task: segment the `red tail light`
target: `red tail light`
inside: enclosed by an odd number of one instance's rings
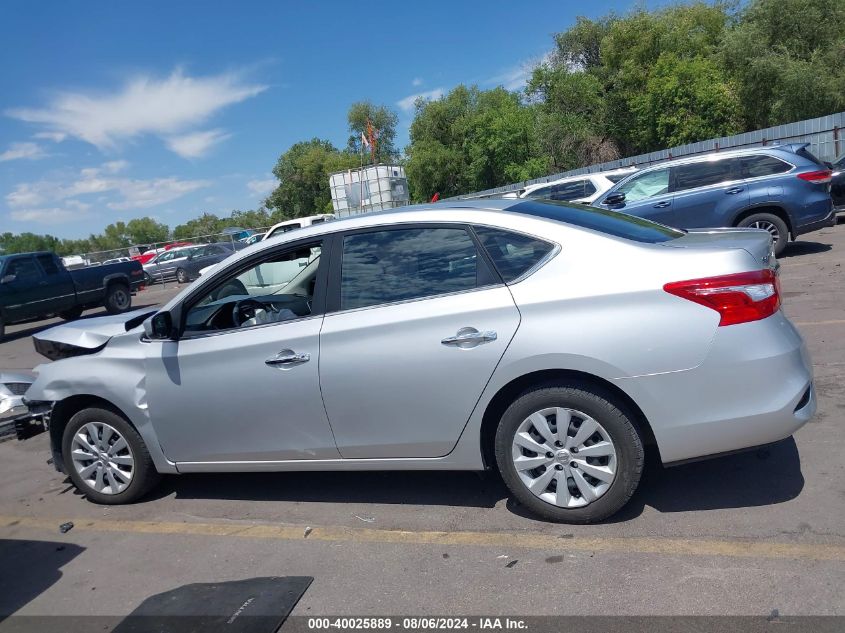
[[[806,172],[797,174],[797,178],[816,184],[824,184],[831,181],[833,172],[830,170],[819,170],[817,171]]]
[[[760,320],[772,315],[777,311],[780,305],[780,284],[776,273],[769,269],[700,279],[667,283],[663,286],[666,292],[710,308],[718,312],[721,318],[718,326],[724,326]]]

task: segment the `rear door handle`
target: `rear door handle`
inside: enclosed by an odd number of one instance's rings
[[[726,190],[725,191],[726,194],[736,194],[742,192],[744,189],[744,187],[734,187]]]
[[[671,201],[662,201],[653,205],[653,208],[665,208],[671,205]]]
[[[264,361],[266,365],[279,367],[283,369],[308,362],[310,359],[310,354],[306,353],[296,353],[289,349],[284,349],[274,356],[269,358]]]
[[[466,349],[497,340],[497,333],[491,330],[481,331],[471,327],[464,327],[459,330],[455,336],[446,337],[440,341],[444,345]]]

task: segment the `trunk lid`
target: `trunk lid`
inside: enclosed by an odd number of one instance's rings
[[[774,244],[771,235],[766,231],[761,229],[739,228],[710,228],[689,230],[684,236],[658,245],[662,247],[698,249],[724,249],[729,248],[742,249],[749,253],[761,266],[777,270],[779,266],[774,254]]]
[[[120,314],[86,319],[81,319],[57,326],[32,335],[36,351],[51,360],[94,353],[102,349],[112,337],[139,326],[147,316],[154,314],[156,310],[140,309]]]

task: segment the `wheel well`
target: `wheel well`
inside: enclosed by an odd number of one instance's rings
[[[734,226],[738,226],[741,221],[750,216],[760,213],[768,213],[776,216],[783,220],[788,229],[790,236],[794,239],[793,227],[788,214],[782,208],[773,206],[766,206],[762,207],[757,207],[745,210],[736,217],[734,221]]]
[[[54,460],[61,459],[62,453],[62,438],[66,427],[73,415],[84,409],[95,406],[109,410],[124,418],[134,428],[133,424],[123,412],[105,399],[91,395],[76,395],[57,402],[54,405],[50,415],[49,430]],[[56,462],[57,465],[63,466],[62,462]]]
[[[122,285],[129,289],[129,284],[127,280],[119,278],[115,278],[110,280],[106,283],[106,291],[110,288],[115,285]]]
[[[556,369],[533,372],[515,379],[504,386],[497,392],[488,405],[482,420],[480,439],[483,459],[486,467],[495,468],[495,459],[494,446],[496,430],[500,419],[509,405],[524,392],[534,388],[551,385],[583,386],[605,392],[631,419],[637,428],[645,445],[656,445],[654,435],[648,420],[639,407],[625,392],[610,382],[595,375],[573,370]]]

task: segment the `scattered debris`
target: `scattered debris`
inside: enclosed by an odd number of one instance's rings
[[[510,557],[507,555],[501,555],[496,557],[498,558],[496,559],[505,559]]]
[[[304,532],[304,538],[307,538],[312,531],[312,529],[310,526],[306,526]]]
[[[564,561],[564,557],[561,555],[557,555],[553,556],[550,556],[545,559],[546,564],[547,563],[560,563]]]
[[[514,559],[506,564],[506,568],[512,568],[518,563],[518,559]]]
[[[561,534],[559,537],[559,538],[564,539],[570,539],[574,538],[574,535],[571,533],[567,533],[565,534]]]
[[[767,619],[768,622],[779,620],[779,610],[777,609],[773,609]]]
[[[443,553],[442,556],[443,559],[448,559],[450,557],[448,553]]]
[[[364,517],[357,515],[355,515],[355,517],[364,522],[371,523],[375,522],[375,518],[373,517]]]
[[[61,524],[59,527],[60,532],[64,534],[71,530],[74,526],[73,522],[68,522]]]

